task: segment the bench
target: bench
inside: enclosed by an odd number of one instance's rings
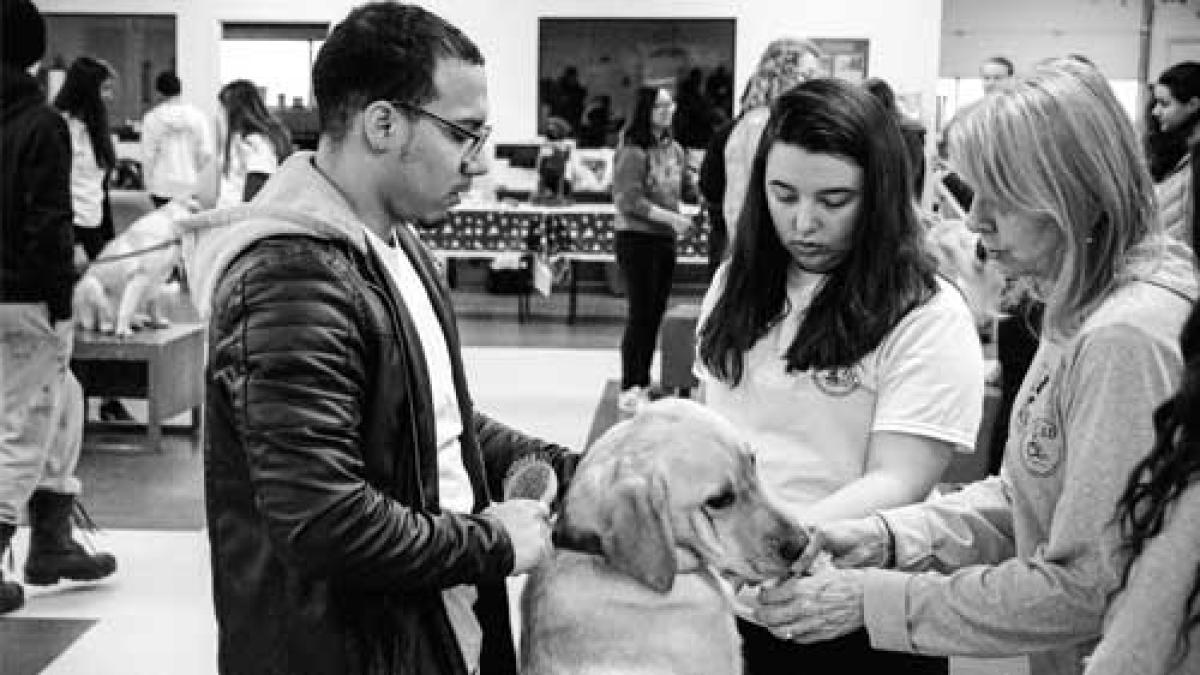
[[[76,331],[71,366],[83,389],[85,397],[117,397],[146,399],[147,415],[145,446],[147,450],[160,452],[164,421],[185,412],[191,412],[191,425],[185,429],[193,435],[198,429],[203,398],[204,326],[198,323],[179,323],[163,329],[144,329],[127,338],[118,338],[110,334],[81,330]]]

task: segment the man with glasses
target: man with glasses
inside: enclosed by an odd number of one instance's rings
[[[448,291],[411,227],[443,221],[475,176],[485,173],[488,105],[482,56],[469,37],[418,6],[376,2],[357,8],[331,32],[314,64],[313,79],[322,130],[316,153],[295,153],[266,184],[250,207],[198,217],[188,265],[199,310],[210,315],[205,428],[206,499],[220,670],[224,673],[513,673],[515,664],[504,577],[529,571],[550,551],[546,504],[518,499],[497,503],[501,478],[515,459],[535,455],[552,463],[565,486],[578,456],[508,428],[472,408]]]

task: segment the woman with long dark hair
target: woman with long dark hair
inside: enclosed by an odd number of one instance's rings
[[[88,56],[82,56],[74,60],[68,68],[64,82],[54,101],[54,106],[64,114],[70,133],[72,148],[71,190],[76,242],[83,250],[88,260],[95,259],[105,243],[115,236],[108,196],[108,178],[116,164],[116,155],[110,129],[106,104],[114,95],[116,74],[112,67],[104,61]]]
[[[621,344],[622,376],[618,407],[622,412],[633,412],[649,398],[651,363],[661,322],[670,294],[676,259],[676,239],[692,226],[692,220],[679,211],[685,189],[691,189],[685,151],[672,137],[671,128],[675,106],[669,90],[663,88],[642,87],[637,90],[633,112],[616,153],[612,192],[616,209],[614,248],[618,265],[625,283],[628,307],[627,320]]]
[[[1099,638],[1109,595],[1120,583],[1110,546],[1117,533],[1110,525],[1114,506],[1132,470],[1148,453],[1155,437],[1151,414],[1175,389],[1184,366],[1177,339],[1197,294],[1196,270],[1186,245],[1162,234],[1150,179],[1131,122],[1102,74],[1075,59],[1043,63],[960,112],[948,127],[951,161],[975,191],[969,222],[993,258],[1010,273],[1028,281],[1045,304],[1037,353],[1026,375],[1010,420],[1009,443],[1000,475],[967,485],[957,492],[854,520],[817,524],[811,548],[795,566],[803,570],[819,548],[829,553],[833,565],[817,565],[808,575],[762,591],[757,616],[774,631],[810,642],[866,628],[875,647],[906,652],[970,656],[1027,656],[1030,675],[1075,675]]]
[[[879,509],[916,502],[929,495],[955,451],[972,452],[981,416],[984,381],[983,351],[962,294],[935,274],[935,264],[924,247],[924,229],[915,210],[905,142],[896,118],[863,88],[839,80],[814,78],[776,99],[756,154],[730,260],[718,272],[702,305],[699,350],[705,401],[742,430],[755,450],[760,479],[798,521],[811,524],[868,515]],[[740,621],[748,674],[794,672],[800,663],[819,671],[842,667],[848,672],[947,673],[947,660],[874,651],[865,631],[809,645],[796,644],[782,631],[773,634],[754,621]]]
[[[1182,382],[1177,392],[1154,412],[1156,436],[1152,452],[1136,467],[1118,504],[1117,519],[1123,536],[1113,558],[1125,560],[1121,569],[1121,588],[1107,614],[1103,639],[1090,659],[1085,675],[1141,675],[1200,673],[1200,489],[1200,305],[1195,305],[1179,339],[1185,365]],[[1189,199],[1192,205],[1191,242],[1195,252],[1200,241],[1196,233],[1196,204],[1200,204],[1200,184],[1194,181]],[[1193,146],[1190,159],[1194,166],[1200,158],[1200,148]]]
[[[1151,126],[1147,146],[1152,172],[1156,181],[1156,191],[1163,220],[1168,232],[1185,241],[1189,241],[1189,232],[1194,208],[1189,197],[1190,186],[1194,181],[1195,163],[1191,161],[1190,150],[1200,144],[1200,63],[1188,61],[1176,64],[1164,70],[1153,86],[1153,94],[1147,123]]]
[[[218,136],[218,167],[220,178],[217,206],[228,206],[250,201],[279,165],[292,151],[290,132],[267,108],[253,82],[241,79],[229,82],[220,91],[218,97],[223,110]]]

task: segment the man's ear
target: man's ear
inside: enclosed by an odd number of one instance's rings
[[[371,103],[364,109],[362,114],[364,138],[369,148],[377,154],[393,148],[406,146],[409,139],[411,128],[410,120],[404,116],[392,105],[384,101],[376,101]]]

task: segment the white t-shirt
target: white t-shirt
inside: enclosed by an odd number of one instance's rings
[[[717,379],[697,360],[696,373],[703,384],[707,405],[726,416],[748,438],[756,452],[758,472],[767,491],[792,515],[802,520],[803,509],[864,475],[870,438],[872,432],[898,432],[933,438],[953,444],[964,453],[973,451],[983,406],[984,359],[969,309],[956,289],[939,279],[940,291],[925,304],[912,310],[878,345],[852,368],[786,373],[783,358],[822,278],[790,274],[787,292],[791,311],[745,354],[743,381],[734,389]],[[703,325],[723,286],[726,268],[721,269],[704,300],[697,328]]]
[[[393,248],[364,226],[368,241],[375,252],[383,261],[399,291],[416,327],[428,370],[435,415],[439,498],[441,507],[448,512],[470,513],[474,502],[472,487],[463,461],[460,440],[463,426],[456,393],[448,344],[428,294],[412,262],[399,244]],[[477,589],[471,585],[460,585],[443,590],[443,600],[470,673],[478,668],[482,645],[482,630],[474,613],[473,606],[477,598]]]
[[[272,143],[266,135],[259,133],[252,133],[247,135],[235,135],[229,145],[229,157],[228,168],[224,169],[224,157],[219,159],[222,170],[220,177],[220,187],[217,206],[222,208],[242,204],[247,176],[252,173],[261,173],[271,175],[277,170],[279,161]],[[223,144],[219,151],[224,152]]]
[[[87,228],[99,227],[103,218],[103,183],[105,176],[105,171],[98,163],[91,140],[84,122],[63,112],[69,130],[72,152],[70,185],[73,213],[73,224],[78,227]]]

